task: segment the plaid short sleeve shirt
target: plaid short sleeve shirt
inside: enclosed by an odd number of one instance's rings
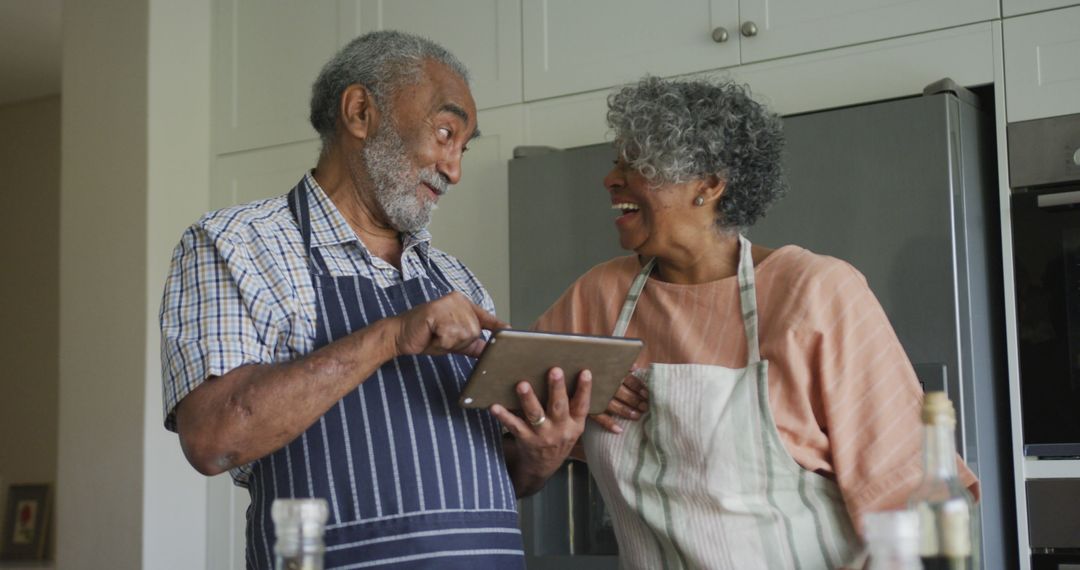
[[[283,195],[208,213],[186,230],[174,250],[160,311],[163,400],[166,428],[176,432],[175,408],[181,400],[208,378],[222,375],[242,365],[288,362],[313,351],[317,319],[316,295],[300,230]],[[450,281],[450,285],[493,314],[494,302],[473,273],[457,259],[431,246],[431,236],[426,230],[404,235],[400,270],[369,252],[309,172],[298,184],[308,195],[312,228],[312,248],[319,248],[333,276],[362,275],[382,287],[389,287],[428,273],[427,262],[436,265]],[[246,481],[247,467],[232,472],[238,484]]]

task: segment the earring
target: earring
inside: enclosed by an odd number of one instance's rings
[[[703,205],[705,201],[704,197],[703,196],[699,196],[694,199],[694,205],[699,207]]]

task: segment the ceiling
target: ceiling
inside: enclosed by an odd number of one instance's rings
[[[0,105],[56,94],[60,92],[61,45],[61,10],[62,0],[0,0]]]

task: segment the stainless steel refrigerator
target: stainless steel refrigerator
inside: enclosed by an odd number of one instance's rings
[[[1015,568],[1017,556],[1005,365],[999,221],[992,114],[972,92],[952,86],[948,92],[785,117],[787,194],[749,233],[750,240],[773,248],[790,243],[849,261],[867,277],[926,389],[945,389],[958,408],[958,449],[981,482],[982,561],[985,569]],[[510,163],[511,313],[517,326],[529,325],[578,276],[602,260],[627,253],[618,248],[609,197],[601,182],[614,157],[609,144],[562,150],[522,147]],[[574,463],[557,474],[540,494],[523,502],[522,521],[531,570],[617,567],[611,526],[584,465]]]

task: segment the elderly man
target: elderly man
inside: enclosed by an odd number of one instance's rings
[[[519,389],[526,410],[545,410],[519,418],[496,406],[490,412],[460,409],[455,402],[488,330],[505,326],[492,315],[493,301],[472,273],[459,261],[431,246],[426,227],[435,204],[461,176],[461,159],[469,140],[477,135],[477,114],[463,65],[443,48],[424,39],[396,32],[375,32],[355,39],[327,64],[314,84],[310,118],[324,145],[317,164],[287,195],[209,213],[186,231],[175,251],[161,310],[165,427],[178,433],[188,462],[207,476],[230,470],[236,484],[249,488],[252,500],[247,527],[248,567],[272,568],[274,535],[269,506],[278,497],[323,497],[329,502],[326,566],[416,568],[512,568],[524,565],[514,497],[533,493],[559,465],[584,428],[591,378],[583,372],[579,391],[569,400],[561,370],[549,373],[552,395],[545,409],[523,382]],[[495,416],[513,436],[505,439]]]

